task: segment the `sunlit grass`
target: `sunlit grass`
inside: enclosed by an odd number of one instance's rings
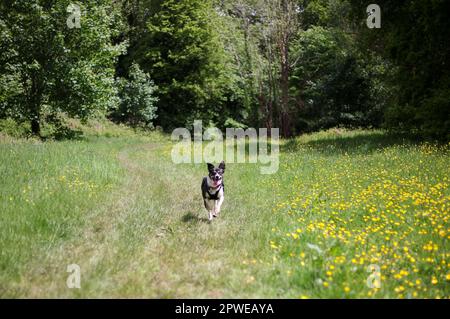
[[[21,271],[28,261],[42,258],[46,251],[55,247],[63,241],[76,235],[79,230],[83,228],[85,222],[83,214],[97,202],[103,200],[105,196],[123,177],[123,171],[117,160],[108,160],[126,142],[117,140],[113,146],[109,145],[106,140],[50,143],[25,142],[14,144],[0,144],[0,237],[1,247],[0,264],[1,282],[5,283],[9,277],[19,279]]]
[[[278,201],[273,210],[274,214],[283,216],[282,222],[273,228],[273,238],[269,244],[273,252],[273,256],[286,285],[298,290],[299,296],[320,297],[438,298],[449,297],[450,271],[450,232],[449,145],[418,144],[402,143],[395,145],[385,144],[377,133],[358,134],[341,132],[331,132],[322,139],[308,138],[291,142],[291,147],[295,144],[295,152],[284,153],[282,169],[268,184],[277,190]],[[380,268],[381,285],[380,289],[372,289],[366,284],[370,273],[369,264]]]
[[[307,135],[281,143],[280,170],[274,175],[260,175],[260,164],[228,163],[225,174],[226,196],[221,216],[210,224],[202,203],[199,183],[206,172],[206,164],[174,164],[171,160],[172,143],[159,134],[144,137],[129,132],[123,137],[111,125],[108,139],[97,131],[82,140],[45,143],[4,138],[0,145],[0,204],[1,212],[0,295],[12,297],[252,297],[323,298],[424,298],[449,297],[450,270],[449,239],[449,146],[415,142],[378,131],[353,131],[333,130]],[[81,289],[68,289],[66,267],[73,262],[81,266]],[[379,265],[381,280],[381,289],[368,288],[368,265]]]

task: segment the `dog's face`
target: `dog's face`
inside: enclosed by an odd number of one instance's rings
[[[213,164],[209,163],[207,163],[208,169],[208,175],[213,184],[214,187],[216,187],[220,185],[222,183],[224,171],[225,169],[225,164],[223,160],[216,169]]]

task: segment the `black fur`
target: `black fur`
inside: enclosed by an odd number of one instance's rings
[[[221,184],[214,193],[209,192],[209,187],[207,181],[207,177],[204,177],[202,181],[201,187],[203,199],[206,200],[204,199],[218,200],[218,193],[222,188],[224,192],[224,184],[223,180]]]
[[[225,169],[225,163],[222,161],[216,169],[212,163],[207,163],[208,171],[209,178],[213,181],[222,181],[219,187],[213,187],[212,185],[208,185],[208,177],[204,177],[202,181],[201,187],[202,195],[204,202],[205,208],[208,209],[206,200],[219,200],[219,194],[221,189],[224,193],[224,185],[223,176]]]

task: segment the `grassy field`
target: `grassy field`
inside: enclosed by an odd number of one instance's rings
[[[209,224],[201,199],[200,182],[206,171],[206,164],[173,164],[170,155],[172,145],[166,136],[158,134],[138,135],[124,130],[118,134],[90,134],[77,141],[43,142],[0,137],[0,297],[87,297],[300,298],[450,298],[450,230],[449,145],[415,144],[379,131],[354,131],[332,130],[304,136],[281,143],[280,170],[275,175],[261,175],[257,164],[228,164],[225,175],[226,197],[221,216]],[[78,264],[81,269],[81,289],[69,289],[66,285],[68,264]],[[379,267],[381,288],[368,288],[368,265]]]

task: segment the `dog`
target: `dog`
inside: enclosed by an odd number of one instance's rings
[[[208,176],[204,177],[202,181],[201,188],[204,204],[205,207],[208,212],[208,217],[209,221],[218,216],[220,212],[222,204],[224,200],[224,185],[223,176],[225,169],[225,164],[223,160],[216,169],[212,163],[207,163],[208,172]]]

